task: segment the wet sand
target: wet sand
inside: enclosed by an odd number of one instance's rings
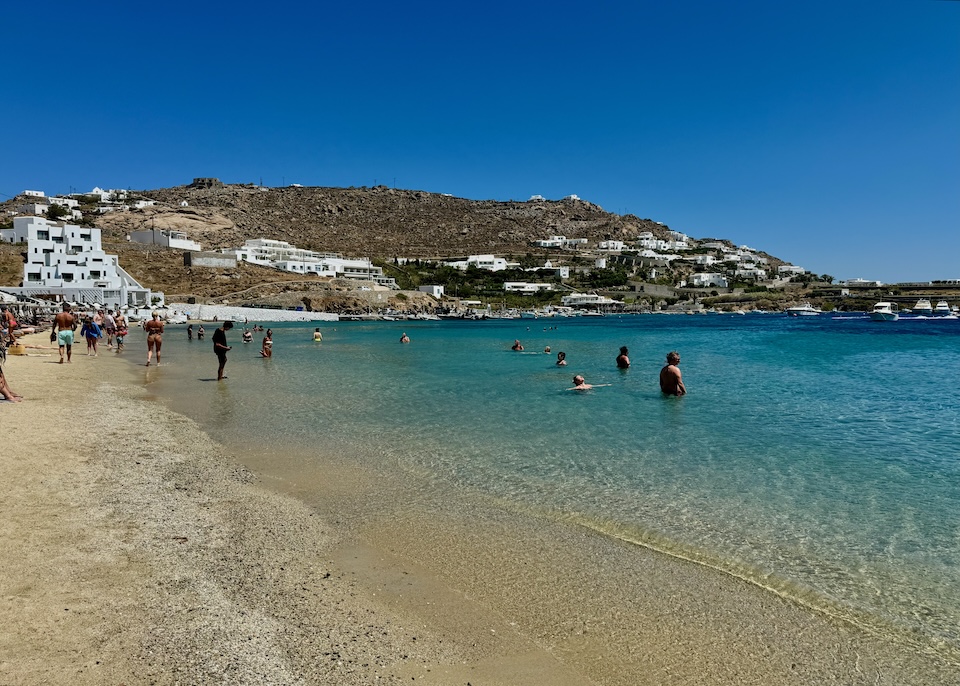
[[[514,511],[484,500],[449,501],[448,495],[408,480],[390,480],[334,458],[316,462],[262,459],[228,450],[207,437],[196,423],[150,400],[135,366],[105,351],[89,359],[79,349],[72,365],[58,365],[56,349],[28,349],[28,357],[10,357],[5,368],[11,386],[27,398],[22,404],[0,403],[0,428],[5,439],[0,471],[7,493],[0,503],[3,555],[0,559],[0,684],[266,684],[766,684],[944,684],[960,682],[960,668],[836,621],[721,573],[604,537],[570,523]],[[141,341],[132,336],[126,355],[141,362]],[[43,335],[24,339],[28,345],[48,346]]]

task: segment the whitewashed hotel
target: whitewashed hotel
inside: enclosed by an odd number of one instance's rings
[[[284,241],[269,239],[248,240],[238,249],[222,249],[223,253],[235,255],[237,260],[271,267],[285,271],[307,275],[327,276],[372,281],[379,285],[392,289],[398,288],[394,278],[384,276],[382,267],[374,266],[368,258],[348,259],[337,253],[321,253],[299,248]]]
[[[7,243],[25,243],[27,247],[22,286],[18,288],[3,288],[8,292],[47,300],[102,304],[107,307],[150,307],[153,297],[151,291],[141,285],[119,266],[118,256],[105,253],[102,249],[100,229],[85,227],[33,217],[14,217],[14,229],[0,230],[0,241]]]

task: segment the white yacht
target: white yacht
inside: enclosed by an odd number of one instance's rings
[[[920,315],[930,315],[934,312],[929,299],[924,298],[920,298],[912,309],[913,314]]]
[[[808,303],[804,303],[797,306],[786,308],[786,314],[793,317],[804,316],[815,316],[821,314],[822,310],[813,306]]]
[[[937,303],[933,311],[934,314],[938,316],[944,316],[952,314],[951,309],[948,303],[944,300],[937,301]]]
[[[875,305],[871,314],[871,319],[875,321],[897,321],[899,318],[898,305],[893,302],[880,302]]]

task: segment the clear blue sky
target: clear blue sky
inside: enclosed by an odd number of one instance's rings
[[[199,3],[14,3],[4,10],[3,68],[6,85],[0,116],[4,138],[0,162],[0,198],[33,188],[52,194],[102,187],[157,188],[187,183],[195,176],[217,176],[226,182],[339,186],[386,184],[477,199],[559,198],[572,193],[614,212],[655,219],[696,237],[726,237],[836,278],[862,277],[888,281],[960,277],[960,2],[949,0],[842,0],[710,2],[509,2]]]

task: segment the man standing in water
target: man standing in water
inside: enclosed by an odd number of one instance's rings
[[[682,380],[682,374],[678,367],[680,360],[680,356],[678,352],[673,351],[667,354],[666,359],[667,364],[661,369],[659,379],[662,393],[666,395],[681,396],[686,394],[686,390]]]
[[[233,329],[233,322],[228,320],[224,322],[222,326],[216,329],[213,335],[214,350],[218,358],[219,362],[217,381],[228,378],[223,373],[227,359],[226,353],[233,348],[227,345],[226,336],[226,331]]]
[[[66,361],[70,364],[72,353],[72,346],[74,338],[74,331],[76,327],[76,319],[72,313],[70,304],[65,302],[62,306],[62,312],[57,314],[54,320],[54,325],[53,329],[57,334],[60,358],[60,364],[64,364],[64,353],[66,349]]]
[[[630,367],[630,361],[628,355],[628,349],[625,345],[620,348],[620,353],[616,359],[616,364],[618,368],[622,369],[626,369]]]

